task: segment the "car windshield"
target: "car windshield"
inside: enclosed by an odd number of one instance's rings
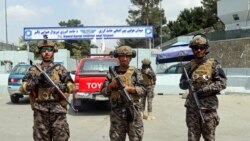
[[[97,72],[102,71],[108,71],[109,67],[110,66],[114,66],[118,65],[118,62],[115,60],[108,60],[102,61],[104,60],[85,60],[84,64],[81,68],[81,71],[79,72],[84,73],[82,72],[99,71]]]
[[[30,66],[28,65],[19,65],[15,67],[14,67],[12,71],[11,70],[10,74],[23,74],[24,75],[26,73]]]

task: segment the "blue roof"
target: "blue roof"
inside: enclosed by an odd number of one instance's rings
[[[171,47],[180,46],[185,46],[189,44],[190,43],[182,42],[177,42],[173,44],[172,43]]]

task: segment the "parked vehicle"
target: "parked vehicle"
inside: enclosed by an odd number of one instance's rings
[[[18,103],[20,98],[23,98],[24,96],[19,90],[19,88],[22,82],[22,78],[23,78],[25,74],[28,70],[30,66],[29,64],[24,63],[20,63],[16,65],[11,71],[8,78],[8,90],[10,97],[11,102],[14,103]]]
[[[73,96],[73,102],[74,108],[79,109],[85,101],[108,101],[108,98],[100,94],[100,91],[104,81],[105,81],[106,75],[108,71],[109,66],[115,66],[119,64],[118,60],[108,55],[103,55],[102,53],[102,55],[94,57],[85,58],[81,59],[78,65],[75,73],[75,77],[74,81],[76,86],[76,90]]]
[[[164,72],[164,74],[181,74],[182,72],[183,66],[187,63],[177,63],[179,64],[174,64],[168,67]]]

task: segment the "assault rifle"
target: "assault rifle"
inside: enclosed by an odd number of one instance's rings
[[[77,112],[77,111],[68,100],[64,94],[61,90],[53,81],[54,80],[51,80],[50,76],[44,71],[39,67],[38,66],[37,64],[33,64],[33,62],[34,61],[30,60],[30,65],[34,66],[40,71],[41,75],[43,75],[45,79],[49,82],[49,84],[53,86],[58,93],[60,97],[64,99],[75,112]]]
[[[200,114],[202,121],[202,123],[205,123],[205,121],[202,113],[201,110],[200,102],[198,98],[197,94],[192,85],[191,79],[190,79],[188,75],[185,67],[183,67],[184,73],[188,82],[189,86],[189,90],[190,90],[194,98],[195,102]]]
[[[127,114],[127,118],[128,122],[133,122],[134,118],[134,112],[132,111],[136,111],[135,107],[134,106],[131,98],[128,92],[127,92],[123,83],[117,74],[111,66],[109,66],[109,71],[112,76],[113,74],[113,76],[115,79],[117,83],[119,88],[122,93],[123,98],[125,101],[126,110]]]

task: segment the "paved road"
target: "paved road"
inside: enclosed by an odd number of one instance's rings
[[[175,141],[182,141],[187,140],[186,134],[187,130],[184,117],[185,115],[185,109],[183,106],[184,100],[178,95],[157,95],[154,100],[154,109],[157,119],[152,121],[144,121],[145,131],[143,141],[164,141],[168,140]],[[249,130],[250,132],[250,121],[249,123],[250,116],[249,112],[250,102],[250,95],[238,95],[235,94],[231,95],[219,95],[220,105],[219,113],[221,118],[221,122],[217,129],[216,141],[249,141],[250,137]],[[28,103],[27,100],[22,100],[20,104],[13,104],[11,103],[7,94],[0,94],[0,110],[1,114],[0,119],[0,141],[32,141],[32,129],[33,121],[32,112]],[[74,114],[71,110],[67,116],[71,132],[71,141],[108,141],[109,139],[108,135],[109,125],[109,115],[108,117],[109,110],[104,108],[105,104],[94,104],[95,108],[76,114]],[[94,107],[89,104],[88,106]]]

